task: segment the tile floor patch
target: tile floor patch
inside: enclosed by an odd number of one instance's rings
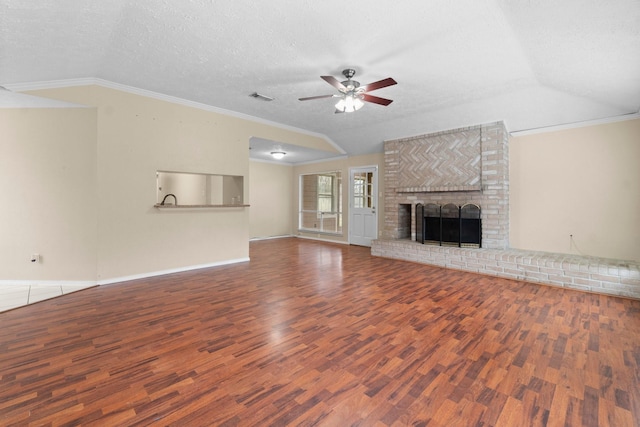
[[[45,284],[25,285],[18,284],[14,285],[0,285],[0,312],[9,310],[41,301],[66,294],[74,292],[94,286],[93,284],[85,285],[72,284],[56,285]]]

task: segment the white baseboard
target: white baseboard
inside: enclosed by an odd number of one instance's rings
[[[170,274],[183,272],[206,268],[238,263],[251,261],[249,257],[242,258],[213,263],[196,265],[152,272],[143,273],[134,275],[118,277],[115,278],[101,279],[97,281],[97,285],[103,285],[134,280]]]
[[[197,265],[183,267],[152,272],[142,273],[134,275],[111,278],[94,281],[60,280],[0,280],[0,285],[28,285],[51,286],[73,285],[82,286],[89,286],[110,284],[127,281],[152,277],[169,274],[219,266],[251,261],[249,257],[244,258],[234,259],[220,262]]]
[[[298,235],[294,237],[296,237],[302,239],[312,240],[330,243],[349,245],[349,242],[335,240],[320,238],[307,236],[299,235]]]
[[[0,280],[0,285],[23,285],[56,286],[70,285],[75,286],[90,286],[98,284],[96,281],[58,280],[52,281],[50,280]]]
[[[289,234],[289,235],[270,236],[266,237],[255,237],[250,239],[250,241],[254,241],[267,240],[275,239],[286,238],[295,237],[295,236]]]

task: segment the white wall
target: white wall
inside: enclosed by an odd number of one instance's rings
[[[510,243],[513,248],[562,253],[573,253],[617,259],[640,261],[640,119],[514,137],[510,141]]]

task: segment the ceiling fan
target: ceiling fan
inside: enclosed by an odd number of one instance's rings
[[[364,105],[364,102],[368,102],[386,106],[393,102],[392,100],[371,95],[368,92],[397,84],[393,78],[388,78],[381,80],[362,86],[356,81],[351,79],[355,74],[355,70],[351,69],[346,69],[341,72],[347,80],[341,82],[333,76],[321,76],[321,78],[338,90],[340,94],[313,96],[298,99],[303,101],[326,98],[340,98],[336,105],[336,113],[351,112],[358,110]]]

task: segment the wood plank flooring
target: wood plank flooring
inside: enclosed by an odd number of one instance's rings
[[[289,238],[250,243],[251,262],[92,288],[0,314],[0,426],[46,425],[311,426],[638,426],[640,417],[640,301],[577,292],[369,256],[369,249]]]

